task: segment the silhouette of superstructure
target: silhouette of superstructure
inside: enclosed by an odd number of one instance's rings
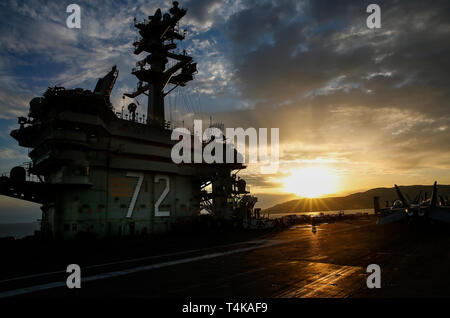
[[[115,112],[109,98],[119,73],[115,65],[105,77],[99,79],[94,91],[51,86],[42,96],[31,99],[28,117],[19,117],[19,128],[11,132],[11,136],[17,140],[20,146],[29,148],[30,164],[14,167],[9,175],[3,175],[0,180],[0,194],[42,204],[41,232],[43,236],[56,239],[72,239],[82,234],[100,237],[109,237],[159,233],[190,225],[198,219],[201,211],[206,210],[215,219],[239,222],[249,214],[248,210],[253,208],[256,198],[249,196],[244,179],[238,179],[235,172],[245,168],[242,163],[212,164],[175,164],[171,158],[171,149],[177,141],[171,140],[172,131],[164,117],[164,98],[170,91],[191,81],[196,71],[196,64],[186,53],[180,54],[173,53],[177,46],[176,41],[182,41],[185,37],[177,32],[177,24],[186,13],[175,1],[168,13],[162,14],[160,8],[144,22],[134,22],[142,38],[134,43],[135,54],[148,53],[132,72],[139,80],[136,92],[124,94],[131,99],[145,93],[148,98],[147,118],[138,120],[135,103],[129,103],[127,116]],[[176,62],[166,69],[169,59]],[[165,91],[170,83],[172,89]],[[200,141],[204,147],[206,141]]]
[[[168,11],[171,13],[162,14],[159,8],[153,16],[143,22],[139,23],[135,20],[135,26],[139,31],[141,38],[133,43],[135,48],[134,54],[138,55],[144,52],[149,53],[146,57],[137,63],[136,67],[132,72],[139,80],[138,88],[134,93],[124,95],[133,98],[148,93],[148,102],[147,117],[150,122],[162,122],[164,119],[164,97],[168,94],[163,91],[169,83],[175,85],[172,89],[178,86],[185,86],[187,82],[193,80],[193,74],[197,72],[197,64],[193,62],[193,59],[184,52],[181,54],[172,53],[177,47],[173,40],[183,40],[184,36],[180,34],[176,29],[177,24],[187,11],[178,7],[178,2],[174,2],[174,6]],[[177,63],[166,70],[166,65],[170,59],[177,61]]]

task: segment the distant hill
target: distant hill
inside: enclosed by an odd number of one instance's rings
[[[374,196],[380,196],[380,206],[384,208],[386,200],[391,202],[398,199],[395,189],[393,188],[376,188],[363,192],[357,193],[342,197],[333,197],[309,199],[303,199],[291,200],[266,209],[262,212],[267,213],[291,213],[298,212],[321,211],[347,210],[358,209],[373,208],[373,200]],[[402,193],[412,201],[421,190],[423,196],[426,191],[429,198],[432,191],[432,186],[416,185],[411,186],[400,186]],[[450,197],[450,185],[438,185],[438,195]]]

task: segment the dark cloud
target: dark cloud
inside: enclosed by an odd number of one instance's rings
[[[330,81],[340,76],[346,76],[341,84],[354,84],[362,89],[371,90],[379,95],[386,93],[398,95],[398,87],[410,87],[415,90],[417,84],[425,88],[432,86],[434,90],[447,89],[449,81],[449,45],[450,22],[446,18],[450,12],[448,2],[437,1],[429,5],[419,1],[379,1],[382,11],[382,28],[378,30],[368,30],[364,23],[368,15],[365,11],[366,4],[353,1],[310,1],[301,7],[297,1],[261,2],[250,2],[247,8],[230,17],[226,26],[226,33],[233,47],[231,58],[236,71],[234,79],[240,83],[242,96],[251,99],[267,100],[278,105],[289,99],[298,99],[302,94],[325,86]],[[362,79],[370,73],[392,72],[393,78],[373,77],[369,80]]]
[[[183,8],[187,8],[189,13],[189,18],[200,24],[208,23],[210,21],[211,17],[212,10],[219,5],[220,5],[221,1],[219,0],[188,0],[190,1],[183,2],[182,5]]]
[[[237,82],[242,98],[254,101],[255,108],[222,115],[230,126],[280,127],[281,142],[285,144],[300,144],[305,146],[285,153],[283,159],[333,157],[351,162],[362,161],[384,171],[408,171],[430,168],[449,169],[446,159],[450,153],[448,130],[450,126],[450,41],[450,3],[446,1],[378,1],[382,15],[382,29],[370,30],[366,27],[368,1],[305,1],[300,4],[296,1],[250,1],[246,7],[228,20],[224,31],[232,46],[229,57],[234,69],[233,81]]]
[[[225,27],[228,36],[233,44],[238,48],[250,50],[256,45],[265,40],[270,40],[274,33],[288,24],[286,23],[296,17],[298,13],[297,6],[295,1],[281,1],[277,3],[264,1],[247,1],[246,8],[231,16]],[[235,54],[241,50],[234,50]]]

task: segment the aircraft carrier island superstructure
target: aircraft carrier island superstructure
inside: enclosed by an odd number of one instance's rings
[[[146,57],[137,63],[132,72],[139,80],[136,91],[123,95],[133,98],[144,93],[148,98],[147,116],[138,121],[135,103],[129,103],[127,116],[120,112],[116,113],[110,101],[110,95],[118,75],[115,65],[107,75],[99,80],[94,91],[51,87],[42,96],[31,99],[28,117],[19,117],[20,128],[12,131],[11,136],[17,140],[20,146],[28,148],[31,161],[26,167],[20,166],[14,167],[8,176],[2,176],[0,182],[0,194],[42,204],[41,235],[45,237],[56,239],[72,239],[83,233],[101,238],[160,233],[191,224],[199,215],[201,210],[206,209],[217,219],[230,220],[240,220],[254,205],[257,199],[247,194],[245,180],[236,177],[236,172],[246,167],[241,163],[213,164],[175,164],[171,158],[171,148],[177,141],[171,140],[172,125],[164,119],[164,98],[174,87],[183,86],[193,79],[197,64],[184,52],[175,54],[176,42],[184,39],[184,35],[179,33],[177,24],[186,13],[175,1],[168,13],[162,14],[160,9],[142,23],[134,22],[141,36],[134,44],[136,55],[146,52]],[[169,58],[174,66],[166,68]]]

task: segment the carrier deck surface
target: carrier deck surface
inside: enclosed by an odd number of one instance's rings
[[[94,298],[217,297],[414,297],[450,296],[450,288],[448,284],[450,259],[447,247],[450,241],[447,228],[432,224],[422,228],[400,223],[377,226],[373,217],[363,219],[319,225],[315,234],[308,225],[297,225],[281,230],[269,230],[262,232],[218,232],[206,234],[187,234],[174,237],[161,237],[150,242],[130,240],[115,244],[96,243],[79,249],[69,246],[48,245],[33,249],[28,243],[25,250],[20,251],[20,246],[6,252],[11,263],[2,273],[0,287],[2,291],[0,295],[21,297]],[[82,270],[82,289],[69,290],[65,283],[67,276],[65,269],[69,263],[78,263]],[[381,268],[382,288],[369,290],[366,285],[367,274],[366,269],[369,264],[378,264]]]

